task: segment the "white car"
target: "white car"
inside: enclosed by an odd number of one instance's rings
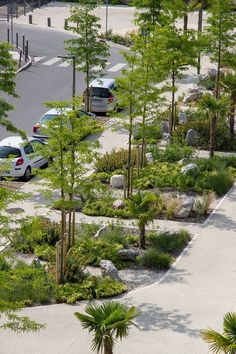
[[[26,181],[30,179],[33,168],[39,168],[47,164],[48,160],[40,155],[40,149],[45,143],[38,139],[28,137],[27,140],[23,140],[21,136],[11,136],[6,138],[0,142],[0,176],[5,177],[22,178]]]

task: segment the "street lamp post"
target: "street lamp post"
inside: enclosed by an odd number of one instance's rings
[[[76,56],[72,55],[59,55],[56,57],[69,60],[73,60],[73,69],[72,86],[72,99],[74,99],[75,95],[75,89],[76,73]],[[74,104],[73,102],[73,106],[74,108]]]

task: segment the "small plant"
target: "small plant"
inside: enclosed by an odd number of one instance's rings
[[[183,250],[183,249],[188,243],[191,239],[189,232],[185,230],[180,230],[182,231],[175,232],[165,231],[161,232],[158,234],[150,234],[149,237],[149,241],[152,247],[156,249],[157,251],[167,253],[173,254],[177,254]]]
[[[163,208],[165,211],[165,212],[167,219],[169,219],[173,218],[175,211],[180,205],[181,202],[179,197],[177,196],[166,195],[162,195],[162,198]]]
[[[229,171],[225,170],[227,171],[217,171],[211,174],[208,175],[206,179],[206,184],[208,188],[208,190],[212,190],[213,191],[219,196],[220,196],[226,193],[232,187],[234,183],[234,179],[232,175]]]
[[[86,314],[76,312],[75,315],[81,322],[83,328],[87,329],[94,334],[92,350],[98,352],[96,353],[102,352],[105,354],[113,354],[113,350],[115,343],[118,338],[121,339],[128,336],[130,327],[134,325],[133,320],[140,314],[135,307],[129,308],[123,304],[114,301],[112,302],[107,302],[99,306],[97,305],[88,305],[85,310]]]
[[[170,266],[172,261],[172,258],[169,254],[158,251],[157,249],[152,247],[147,250],[144,255],[139,258],[140,263],[145,267],[157,270],[162,270],[169,269]]]
[[[199,217],[203,216],[209,212],[210,207],[212,203],[215,198],[215,193],[211,192],[207,193],[206,192],[203,196],[196,199],[194,205],[194,210],[197,216],[198,217]]]
[[[97,172],[105,172],[107,173],[112,172],[118,169],[123,169],[124,166],[127,165],[128,157],[128,150],[122,149],[118,150],[114,150],[106,153],[101,156],[97,157],[95,164],[95,168]],[[135,165],[137,162],[137,152],[136,150],[132,150],[132,165]]]

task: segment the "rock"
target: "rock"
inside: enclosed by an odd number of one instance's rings
[[[185,97],[183,101],[185,103],[196,102],[199,98],[199,91],[192,93]]]
[[[217,70],[213,68],[209,68],[207,72],[207,76],[209,76],[213,78],[215,78],[217,75]]]
[[[192,210],[193,211],[199,216],[204,215],[204,214],[206,211],[206,203],[204,197],[198,196],[195,199],[194,204]]]
[[[187,122],[187,117],[185,112],[180,112],[179,115],[179,124],[183,124]]]
[[[133,248],[129,248],[125,249],[122,249],[118,250],[117,255],[118,256],[120,260],[127,261],[136,261],[136,257],[140,255],[140,250]]]
[[[171,136],[170,133],[163,133],[162,135],[162,139],[169,142],[171,140]]]
[[[198,136],[197,130],[196,132],[194,129],[189,129],[186,134],[185,140],[187,145],[194,146],[196,145]]]
[[[161,130],[162,134],[165,133],[169,133],[169,123],[165,121],[163,122],[162,122],[161,126]]]
[[[199,91],[199,88],[196,86],[191,87],[193,88],[188,89],[188,93],[195,93]]]
[[[199,170],[198,166],[196,164],[192,163],[191,163],[189,164],[188,164],[182,167],[181,172],[183,174],[189,174],[193,176],[196,176],[198,174]]]
[[[193,197],[187,197],[186,199],[182,200],[181,204],[178,206],[174,212],[174,216],[177,218],[187,218],[190,214],[192,210],[194,204],[195,198]]]
[[[109,227],[105,225],[103,226],[98,230],[94,236],[94,238],[99,238],[105,233],[109,230]]]
[[[151,152],[147,153],[146,154],[146,159],[147,163],[153,163],[154,159],[153,160],[153,156]]]
[[[112,207],[114,210],[123,209],[125,208],[125,204],[123,200],[120,200],[118,199],[114,201]]]
[[[101,260],[100,263],[101,272],[103,277],[108,276],[109,276],[113,279],[117,281],[121,281],[120,277],[119,276],[117,268],[114,265],[110,260]]]
[[[188,158],[185,157],[183,158],[177,162],[177,164],[182,165],[186,165],[188,162]]]
[[[123,188],[124,182],[124,176],[120,174],[121,175],[113,175],[110,179],[110,186],[113,188]]]
[[[42,265],[38,257],[37,256],[35,257],[34,258],[32,262],[32,265],[36,268],[42,268]]]

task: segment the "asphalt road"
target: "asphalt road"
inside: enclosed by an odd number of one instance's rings
[[[62,61],[48,65],[44,64],[50,60],[54,60],[59,55],[69,54],[64,50],[64,41],[72,37],[72,34],[60,31],[51,31],[47,29],[32,27],[25,25],[14,24],[14,33],[19,32],[19,45],[22,46],[22,39],[23,33],[29,42],[29,53],[33,60],[33,65],[27,70],[17,74],[16,81],[16,91],[20,98],[9,98],[8,101],[12,103],[16,110],[9,112],[8,116],[11,121],[20,128],[24,130],[31,136],[33,124],[48,110],[44,102],[59,101],[69,99],[72,93],[72,65],[65,67],[60,66]],[[125,63],[125,62],[120,52],[120,48],[116,46],[111,46],[110,55],[107,59],[109,63],[108,69],[114,67],[118,63]],[[85,86],[83,73],[76,72],[76,94],[82,94]],[[0,38],[6,40],[8,23],[0,22]],[[105,77],[114,77],[120,74],[120,70],[111,71],[105,73]],[[0,127],[0,140],[12,134]]]

